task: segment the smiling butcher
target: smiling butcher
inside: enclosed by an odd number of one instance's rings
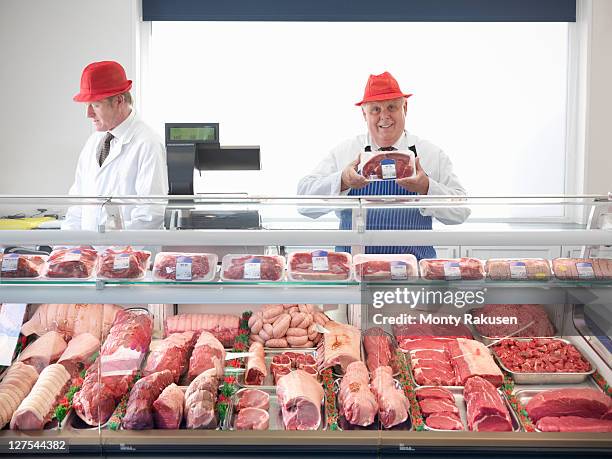
[[[439,147],[410,133],[405,130],[408,97],[412,95],[403,93],[394,77],[388,71],[378,75],[370,75],[366,85],[363,99],[355,105],[360,106],[367,126],[367,133],[347,140],[335,147],[319,164],[312,173],[302,178],[298,185],[298,194],[313,195],[338,195],[361,196],[384,195],[448,195],[465,196],[465,190],[454,172],[450,159]],[[469,207],[443,207],[423,209],[409,208],[381,209],[368,209],[366,228],[372,230],[432,230],[432,217],[445,224],[458,224],[464,222],[470,214]],[[361,169],[368,160],[382,151],[397,151],[412,151],[416,156],[414,176],[387,180],[370,181],[360,174]],[[434,248],[430,246],[374,246],[366,248],[366,253],[388,253],[397,254],[412,253],[419,259],[437,257]],[[349,230],[352,224],[351,209],[340,211],[340,229]],[[308,210],[305,214],[316,217],[324,213]],[[337,247],[336,250],[350,251],[350,247]]]

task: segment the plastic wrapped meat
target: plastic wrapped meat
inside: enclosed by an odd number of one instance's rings
[[[45,272],[45,277],[54,279],[57,278],[70,278],[87,279],[93,276],[98,254],[94,249],[83,247],[77,248],[62,248],[53,250],[48,259]]]
[[[362,282],[390,281],[395,280],[408,280],[418,278],[418,264],[416,258],[411,254],[358,254],[353,257],[353,264],[357,281]]]
[[[99,258],[97,272],[98,278],[107,279],[140,279],[144,278],[148,265],[151,253],[147,251],[134,250],[129,246],[124,248],[109,248],[102,253]]]
[[[236,255],[228,254],[222,259],[221,278],[224,281],[250,281],[279,281],[283,279],[285,266],[285,262],[284,257],[280,256],[250,255]]]
[[[496,280],[548,280],[551,276],[551,272],[549,263],[546,259],[532,258],[525,259],[488,259],[484,267],[489,279]]]
[[[24,279],[28,278],[33,279],[41,277],[45,263],[48,258],[47,256],[35,255],[13,254],[0,254],[0,278],[11,279]]]
[[[161,252],[156,255],[153,270],[153,276],[159,280],[186,281],[208,281],[214,279],[217,262],[217,254],[195,253]]]
[[[160,371],[167,370],[171,371],[175,383],[178,383],[181,376],[187,366],[188,358],[194,346],[198,334],[194,331],[187,331],[180,333],[176,333],[169,335],[166,339],[152,342],[143,371],[142,372],[144,377]]]
[[[423,279],[432,280],[479,280],[484,279],[485,273],[483,265],[480,260],[473,258],[461,258],[457,259],[423,259],[419,261],[420,272]]]
[[[557,258],[552,261],[553,271],[556,278],[563,280],[608,280],[612,279],[612,259],[602,258]]]
[[[413,176],[415,172],[415,162],[414,155],[411,151],[405,152],[398,152],[388,152],[376,154],[365,163],[362,169],[362,175],[369,179],[399,179]]]
[[[351,279],[352,275],[352,259],[350,254],[343,252],[329,252],[320,250],[312,252],[295,252],[290,254],[288,260],[288,270],[289,278],[294,281],[301,281],[305,280],[318,281],[347,281]]]

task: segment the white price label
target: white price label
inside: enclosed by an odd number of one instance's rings
[[[390,267],[391,277],[392,280],[404,280],[408,278],[407,271],[407,265],[402,262],[394,262],[396,263],[391,263]]]
[[[460,267],[459,263],[455,262],[448,262],[444,264],[444,274],[446,279],[449,280],[457,280],[461,279],[461,274]]]
[[[176,281],[181,280],[192,281],[192,261],[178,261],[177,258],[176,269],[176,277],[175,275]]]
[[[17,271],[18,265],[19,256],[15,254],[8,254],[3,257],[1,271],[4,272],[12,272]]]
[[[80,261],[81,259],[81,251],[79,250],[69,251],[64,257],[63,261],[67,262],[74,261]]]
[[[394,179],[397,177],[396,170],[396,166],[395,161],[390,160],[392,161],[388,162],[381,162],[382,175],[383,179]]]
[[[513,262],[511,263],[510,264],[510,275],[511,279],[517,279],[522,280],[527,279],[527,270],[524,262]]]
[[[577,273],[578,271],[578,277],[581,279],[591,279],[595,278],[595,276],[593,268],[591,263],[585,262],[579,262],[581,263],[576,263]]]
[[[130,259],[130,255],[128,254],[120,254],[115,256],[113,266],[113,270],[117,271],[120,270],[124,270],[129,268]]]
[[[326,256],[313,256],[312,259],[312,267],[313,271],[328,271],[329,269],[328,257]]]
[[[244,279],[261,279],[261,263],[257,262],[251,263],[253,262],[249,263],[245,263],[244,266]]]

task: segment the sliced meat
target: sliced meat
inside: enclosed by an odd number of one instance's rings
[[[440,412],[438,413],[434,413],[427,417],[425,421],[426,425],[433,429],[444,430],[465,430],[460,418],[457,414],[453,413],[445,412]]]
[[[417,400],[419,401],[425,399],[435,399],[446,400],[454,404],[455,402],[453,395],[449,390],[441,387],[427,387],[425,388],[421,388],[416,391]]]
[[[441,413],[448,412],[453,413],[458,415],[459,411],[455,404],[454,400],[451,402],[446,400],[436,399],[428,399],[430,398],[419,401],[419,405],[424,416],[428,416],[434,413]]]
[[[267,411],[259,408],[244,408],[238,412],[235,421],[234,426],[236,430],[267,430],[269,427],[269,415]]]
[[[612,420],[588,418],[577,416],[563,416],[559,417],[551,416],[541,418],[537,421],[536,426],[541,432],[612,432]]]
[[[563,389],[554,389],[541,392],[535,396],[526,404],[525,408],[531,419],[535,422],[544,417],[575,416],[600,419],[603,416],[612,408],[612,399],[601,391],[597,389],[585,388],[565,388]]]

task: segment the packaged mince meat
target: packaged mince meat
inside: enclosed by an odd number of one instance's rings
[[[358,254],[353,257],[353,264],[356,280],[360,282],[366,282],[404,280],[413,280],[418,278],[418,264],[415,256],[411,254]]]
[[[368,160],[363,166],[361,171],[361,175],[370,180],[394,180],[414,176],[416,171],[415,164],[415,157],[413,151],[395,151],[376,154]]]
[[[557,258],[552,261],[553,270],[555,277],[562,280],[608,280],[612,279],[612,259],[602,258]]]
[[[71,248],[60,248],[53,250],[48,259],[44,276],[51,279],[90,279],[94,274],[98,254],[93,248],[85,247],[75,247]]]
[[[183,281],[211,281],[215,275],[217,262],[218,258],[216,254],[195,253],[161,252],[156,255],[153,270],[153,277],[158,280]]]
[[[9,279],[35,279],[41,277],[45,263],[48,257],[39,255],[28,255],[22,254],[8,253],[6,254],[0,254],[0,278]]]
[[[349,281],[352,277],[352,261],[350,253],[340,252],[330,252],[322,250],[317,250],[312,252],[297,252],[291,253],[288,257],[288,272],[289,278],[293,281],[302,281],[306,280],[317,281]]]
[[[548,260],[537,258],[516,258],[514,259],[488,259],[485,265],[485,270],[489,279],[496,280],[548,280],[551,276],[551,272]]]
[[[422,278],[429,280],[479,280],[484,279],[485,273],[483,265],[480,260],[473,258],[460,258],[456,259],[423,259],[419,261],[419,266]]]
[[[258,255],[246,255],[228,254],[223,257],[220,277],[224,281],[279,281],[283,279],[285,267],[285,261],[284,257],[275,255],[274,256]]]
[[[106,249],[98,258],[97,278],[116,280],[123,279],[132,280],[143,279],[147,270],[151,253],[147,251],[135,250],[129,247],[114,247]]]

